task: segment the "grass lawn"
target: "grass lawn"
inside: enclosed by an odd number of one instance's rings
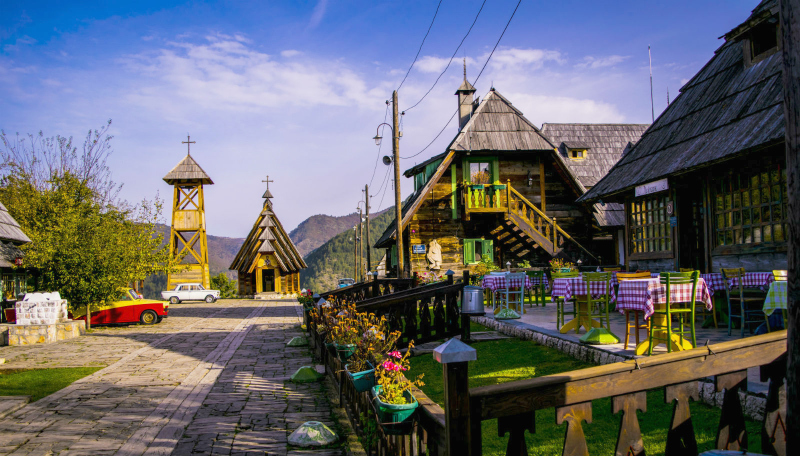
[[[103,367],[60,368],[23,370],[0,370],[0,396],[30,395],[32,402],[49,395],[69,385],[75,381],[92,374]]]
[[[470,362],[470,388],[559,373],[589,367],[588,363],[576,360],[556,350],[527,341],[515,339],[474,343],[477,353],[477,361]],[[664,454],[667,431],[672,417],[672,405],[664,403],[663,389],[648,392],[647,413],[637,412],[647,454]],[[590,454],[613,454],[622,414],[612,415],[610,398],[593,401],[593,423],[583,423]],[[567,424],[555,425],[555,409],[536,410],[536,434],[526,434],[529,455],[546,455],[561,454]],[[692,419],[700,452],[713,449],[721,410],[699,403],[691,403]],[[431,399],[444,406],[443,393],[442,366],[430,356],[419,356],[411,359],[411,370],[406,374],[410,379],[423,372],[425,385],[422,389]],[[483,421],[482,427],[484,455],[505,455],[508,436],[497,437],[497,420]],[[749,437],[750,451],[760,452],[760,423],[748,420],[747,425]],[[473,324],[472,331],[486,331],[485,327]]]

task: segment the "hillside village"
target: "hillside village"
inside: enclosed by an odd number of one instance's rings
[[[800,454],[800,339],[798,316],[800,61],[800,0],[760,0],[741,15],[694,33],[718,45],[702,62],[682,61],[680,87],[657,112],[650,50],[649,118],[631,113],[604,117],[604,103],[571,104],[571,92],[545,94],[554,68],[573,58],[565,51],[521,50],[502,42],[522,2],[501,19],[496,4],[484,19],[502,27],[483,55],[457,58],[487,3],[448,4],[412,5],[394,19],[427,26],[408,71],[377,69],[401,80],[368,89],[343,56],[315,79],[306,53],[289,47],[266,54],[246,35],[215,32],[200,46],[191,30],[156,51],[158,21],[182,13],[205,22],[217,4],[166,6],[156,14],[128,4],[112,20],[126,23],[141,14],[154,28],[123,63],[130,72],[164,73],[160,85],[180,80],[223,114],[206,124],[199,108],[187,123],[174,103],[189,92],[132,89],[126,103],[144,105],[153,93],[169,94],[161,108],[165,127],[228,128],[245,116],[281,109],[264,134],[292,136],[292,149],[282,152],[275,138],[267,150],[242,156],[237,138],[222,152],[189,134],[151,156],[129,150],[131,118],[124,111],[84,137],[9,134],[13,120],[0,116],[0,454],[144,454],[473,456],[488,455],[789,455]],[[288,43],[309,39],[327,48],[361,20],[331,32],[324,16],[343,13],[349,21],[356,8],[320,2]],[[452,57],[420,56],[431,31],[456,30],[439,11],[452,16],[480,7]],[[575,91],[589,72],[610,87],[629,55],[570,63]],[[2,50],[21,59],[20,46],[38,46],[27,12],[12,10],[20,17]],[[232,5],[227,19],[250,24],[265,10],[289,24],[297,6],[280,2],[244,12]],[[374,150],[367,161],[350,159],[344,149],[357,149],[375,125]],[[333,214],[353,199],[357,211],[338,215],[316,213],[321,201]],[[339,84],[327,97],[302,98],[325,84]],[[511,58],[539,62],[518,75]],[[266,78],[240,92],[235,85],[256,74]],[[386,97],[380,110],[347,104],[374,100]],[[529,27],[505,40],[547,34]],[[385,32],[372,30],[356,41],[382,40]],[[263,76],[283,65],[290,70],[287,77]],[[578,14],[577,6],[554,5],[553,11]],[[137,191],[155,185],[156,195],[139,198]],[[430,88],[416,80],[434,75]],[[372,12],[396,6],[366,5]]]

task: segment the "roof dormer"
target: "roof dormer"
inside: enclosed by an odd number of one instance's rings
[[[780,42],[779,9],[775,0],[764,0],[754,10],[750,18],[729,32],[725,36],[726,41],[738,41],[742,43],[743,59],[745,66],[750,66],[778,52],[781,47]]]
[[[587,157],[590,146],[586,144],[579,142],[565,142],[561,144],[566,152],[567,157],[573,160],[582,160]]]

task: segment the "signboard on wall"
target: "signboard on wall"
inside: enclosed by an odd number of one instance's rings
[[[638,197],[663,191],[668,190],[668,180],[669,179],[665,178],[635,187],[635,196]]]
[[[412,254],[425,254],[426,252],[426,246],[423,244],[414,244],[416,245],[412,245]]]

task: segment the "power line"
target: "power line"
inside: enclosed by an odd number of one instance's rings
[[[496,43],[486,60],[481,70],[475,80],[473,85],[477,83],[492,57],[515,15],[522,1],[523,0],[519,0],[513,12]],[[415,157],[423,152],[434,143],[451,122],[458,112],[458,110],[456,110],[449,120],[432,141],[419,152],[413,155],[406,157],[400,157],[403,159],[407,159]]]
[[[421,43],[417,53],[412,63],[403,79],[400,84],[396,90],[399,91],[417,60],[423,46],[432,27],[442,2],[442,0],[440,0],[438,4],[434,15],[430,25]]]
[[[410,107],[403,111],[408,111],[412,109],[421,103],[433,89],[447,70],[452,62],[454,58],[470,33],[478,19],[485,5],[486,0],[484,0],[473,22],[451,57],[447,65],[443,71],[439,75],[434,82],[430,89],[424,94],[420,100]]]

